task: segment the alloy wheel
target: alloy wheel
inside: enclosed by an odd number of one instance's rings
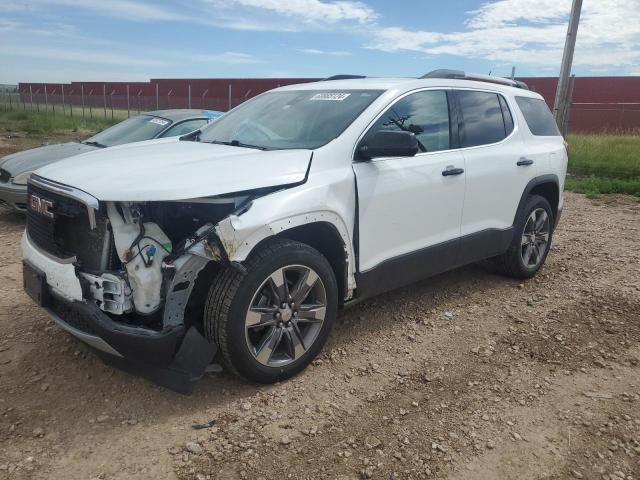
[[[542,208],[538,208],[531,212],[525,225],[521,240],[521,254],[524,265],[528,268],[535,268],[539,266],[543,259],[548,247],[550,238],[550,219],[546,210]]]
[[[314,343],[320,333],[325,318],[327,297],[325,287],[321,279],[313,269],[302,265],[290,265],[278,269],[265,280],[254,294],[245,318],[245,336],[248,348],[256,360],[263,365],[270,367],[281,367],[293,363],[304,355]]]

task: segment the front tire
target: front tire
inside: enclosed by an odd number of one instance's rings
[[[529,279],[536,275],[545,262],[552,242],[554,219],[550,204],[545,198],[537,195],[530,195],[527,199],[524,206],[518,213],[516,219],[514,237],[506,253],[496,258],[498,267],[506,275],[520,279]]]
[[[248,380],[260,383],[272,383],[289,378],[304,369],[318,354],[327,340],[337,312],[338,292],[335,276],[326,258],[316,250],[304,244],[284,239],[273,239],[250,255],[245,264],[248,273],[244,275],[236,269],[226,268],[218,274],[210,290],[205,308],[204,325],[207,338],[218,345],[224,365],[234,373]]]

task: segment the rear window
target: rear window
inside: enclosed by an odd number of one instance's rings
[[[554,118],[545,101],[540,99],[524,97],[516,97],[517,103],[522,113],[532,134],[536,136],[561,136],[561,135]]]
[[[463,148],[497,143],[506,138],[513,129],[512,124],[507,126],[498,94],[488,92],[459,90],[457,94],[462,117],[461,130],[461,143]]]

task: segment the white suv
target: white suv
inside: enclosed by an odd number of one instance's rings
[[[439,70],[420,79],[347,78],[279,88],[249,100],[206,128],[178,139],[161,139],[80,155],[43,168],[30,178],[27,226],[23,241],[25,289],[61,326],[96,349],[107,362],[145,374],[168,387],[187,392],[217,354],[227,369],[253,382],[276,382],[298,373],[319,353],[329,334],[339,308],[435,274],[483,259],[493,259],[506,274],[523,279],[533,276],[543,266],[562,207],[567,158],[566,145],[543,98],[516,81]]]

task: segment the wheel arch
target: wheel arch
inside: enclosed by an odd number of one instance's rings
[[[323,211],[301,215],[267,224],[253,232],[243,241],[239,241],[231,225],[218,224],[217,232],[221,239],[230,260],[242,263],[254,252],[270,239],[279,237],[301,242],[319,251],[329,262],[335,275],[341,300],[349,298],[355,287],[355,277],[353,271],[354,256],[347,227],[338,215],[332,212]]]
[[[539,195],[546,199],[551,206],[554,220],[557,218],[560,198],[560,184],[558,176],[554,174],[549,174],[536,177],[528,183],[521,197],[514,219],[514,225],[518,213],[524,205],[528,196],[531,195]]]
[[[342,301],[347,296],[348,274],[348,256],[345,244],[340,234],[335,226],[328,222],[315,222],[291,228],[280,233],[276,237],[284,238],[303,243],[319,251],[328,261],[334,273],[338,287],[339,297]]]

